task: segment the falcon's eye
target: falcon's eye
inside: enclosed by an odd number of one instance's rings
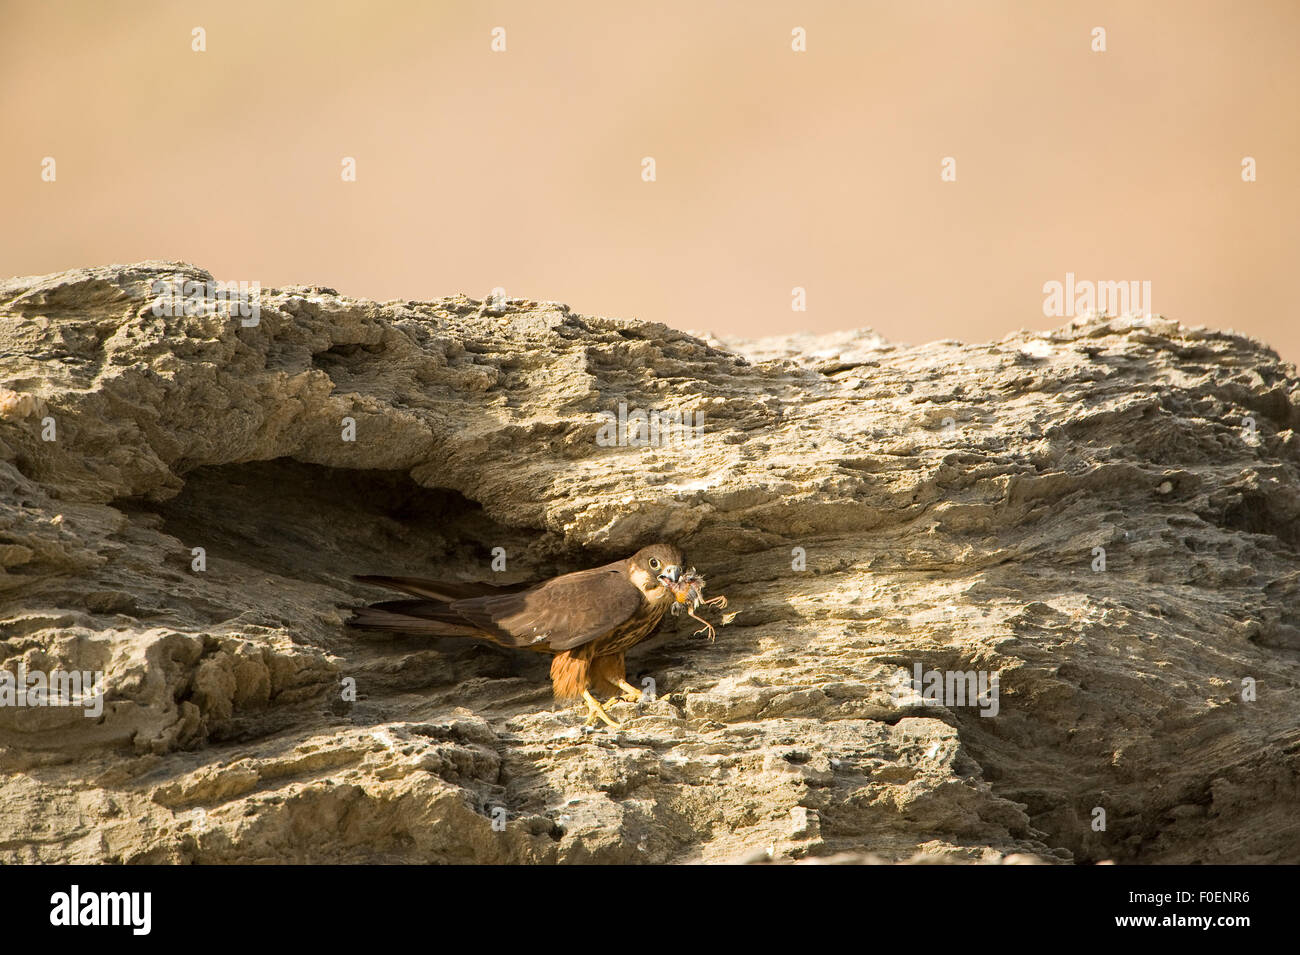
[[[660,569],[661,565],[660,561],[656,558],[650,558],[649,565],[651,569],[656,571]]]

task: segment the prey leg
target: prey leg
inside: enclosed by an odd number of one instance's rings
[[[721,595],[701,602],[705,605],[713,606],[719,609],[725,609],[728,602],[726,597]]]
[[[707,633],[710,642],[714,641],[716,634],[715,628],[705,620],[695,614],[693,609],[687,608],[687,615],[705,625],[702,628],[694,632],[694,635]]]
[[[588,715],[585,725],[594,725],[598,718],[613,729],[621,728],[621,724],[609,717],[602,706],[591,694],[589,690],[583,689],[582,697],[588,708]]]

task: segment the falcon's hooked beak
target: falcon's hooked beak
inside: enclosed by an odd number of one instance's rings
[[[666,578],[676,584],[680,579],[682,571],[678,565],[668,565],[659,575],[660,579]]]

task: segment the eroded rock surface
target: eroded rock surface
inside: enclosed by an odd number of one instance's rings
[[[1300,388],[1293,369],[1256,341],[1158,319],[1098,319],[982,345],[893,346],[868,333],[820,342],[752,342],[752,359],[662,325],[580,316],[562,305],[524,301],[365,302],[318,287],[263,291],[255,327],[216,309],[178,318],[155,316],[156,280],[212,277],[180,263],[147,263],[0,281],[0,653],[8,670],[104,670],[108,694],[98,719],[70,707],[0,707],[0,860],[16,862],[662,862],[806,859],[1300,863],[1300,438]],[[345,607],[379,595],[349,578],[370,572],[523,581],[622,556],[655,538],[673,539],[741,615],[710,645],[683,616],[630,656],[630,678],[655,680],[656,701],[615,706],[624,731],[583,733],[580,711],[552,703],[543,660],[462,642],[362,635],[344,629]],[[703,435],[654,447],[605,445],[600,430],[619,407],[703,414]],[[917,664],[925,669],[998,674],[998,715],[969,706],[927,706],[907,685]],[[494,548],[505,548],[507,570],[491,570]]]

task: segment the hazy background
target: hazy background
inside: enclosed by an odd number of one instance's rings
[[[155,258],[191,260],[221,279],[331,286],[348,295],[419,300],[504,287],[511,296],[567,301],[580,312],[643,318],[685,328],[747,335],[871,326],[893,341],[981,340],[1069,321],[1043,316],[1043,283],[1073,272],[1082,280],[1151,281],[1153,309],[1183,321],[1245,331],[1300,360],[1295,284],[1300,243],[1300,1],[1228,2],[716,2],[264,2],[0,2],[0,276]],[[358,182],[340,181],[341,157],[357,157]],[[808,312],[791,312],[792,287],[807,288]],[[957,158],[957,182],[940,181],[942,157]],[[656,158],[658,182],[641,181],[641,157]],[[1241,181],[1242,157],[1256,157],[1258,182]],[[806,28],[808,52],[791,52],[791,29]],[[1106,28],[1108,52],[1092,53],[1090,31]],[[207,53],[191,52],[193,27],[207,29]],[[57,159],[57,182],[40,181],[44,156]],[[494,26],[506,28],[507,52],[490,51]]]

